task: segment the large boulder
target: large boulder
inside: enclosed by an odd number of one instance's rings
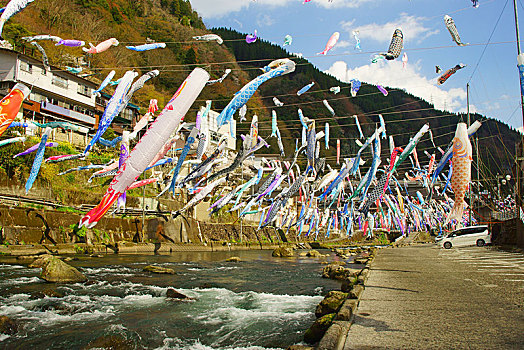
[[[29,265],[27,266],[30,268],[42,268],[48,263],[50,259],[55,258],[55,257],[49,254],[46,254],[42,255],[35,260]]]
[[[175,272],[173,269],[159,266],[155,265],[149,265],[145,267],[144,266],[143,270],[146,271],[159,274],[175,274]]]
[[[47,263],[44,264],[42,268],[41,277],[48,282],[63,283],[75,283],[84,282],[88,279],[80,272],[75,268],[55,257],[47,258]]]
[[[318,305],[315,311],[315,316],[318,318],[328,314],[335,313],[338,311],[343,303],[347,298],[349,294],[338,291],[330,291],[325,297]]]
[[[337,314],[333,313],[324,316],[316,320],[310,328],[305,332],[304,337],[304,341],[309,344],[314,344],[321,340],[323,336],[328,329],[332,323],[336,315]]]
[[[276,249],[275,249],[272,254],[273,257],[292,257],[294,256],[294,252],[292,248],[286,247],[280,247]]]
[[[10,318],[6,316],[0,316],[0,333],[5,334],[12,335],[18,332],[18,324]]]
[[[87,345],[84,349],[93,349],[116,350],[128,350],[137,349],[133,341],[129,339],[124,338],[123,336],[117,335],[110,335],[108,336],[102,336],[94,340]]]
[[[351,278],[352,277],[356,276],[356,272],[348,268],[343,267],[339,264],[333,264],[333,263],[328,265],[323,268],[322,277],[324,278],[328,278],[338,280],[346,280]]]

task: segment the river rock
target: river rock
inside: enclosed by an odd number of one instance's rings
[[[95,349],[116,350],[131,350],[136,348],[134,343],[130,339],[126,339],[119,335],[110,335],[108,336],[102,336],[96,339],[91,342],[84,348],[85,350],[90,349]]]
[[[291,345],[285,350],[314,350],[314,348],[312,347],[301,345]]]
[[[276,249],[275,249],[272,254],[273,257],[292,257],[294,256],[294,252],[292,248],[284,247],[280,247]]]
[[[342,280],[341,289],[342,292],[346,293],[350,292],[355,284],[357,284],[358,279],[353,277],[348,279]]]
[[[300,252],[299,255],[299,257],[307,257],[308,256],[308,252]]]
[[[334,251],[337,256],[341,256],[346,254],[346,250],[341,249],[337,248],[335,248]]]
[[[29,265],[27,266],[30,268],[42,268],[48,263],[51,258],[55,258],[55,257],[49,254],[46,254],[42,255],[35,260]]]
[[[315,313],[315,317],[319,318],[325,315],[337,312],[343,303],[347,298],[349,294],[338,291],[330,291],[325,297],[317,306]]]
[[[360,264],[365,265],[368,261],[369,259],[366,257],[355,257],[353,261],[353,263],[358,264]]]
[[[309,344],[313,344],[319,341],[325,333],[333,321],[336,314],[332,313],[324,316],[316,320],[310,328],[305,332],[304,337],[305,342]]]
[[[18,324],[10,318],[6,316],[0,316],[0,333],[11,335],[17,333],[18,329]]]
[[[46,297],[61,298],[65,295],[64,294],[55,290],[51,289],[44,289],[44,290],[31,293],[31,295],[30,299],[41,299]]]
[[[229,262],[239,262],[242,260],[238,257],[234,256],[229,258],[228,258],[224,261]]]
[[[185,300],[192,300],[193,298],[188,297],[172,288],[168,288],[166,292],[166,296],[167,298]]]
[[[349,293],[348,292],[348,297],[351,299],[359,299],[362,294],[364,290],[364,286],[359,284],[356,285],[355,284]]]
[[[323,278],[327,278],[339,280],[345,280],[356,275],[355,272],[348,268],[346,268],[338,264],[329,264],[323,268],[322,276]]]
[[[75,283],[84,282],[88,279],[80,272],[75,268],[62,261],[55,257],[51,257],[42,267],[41,278],[49,282],[62,283]]]
[[[175,272],[173,269],[169,268],[167,268],[155,265],[149,265],[145,267],[144,266],[143,270],[146,271],[159,274],[175,274]]]
[[[316,250],[310,250],[310,251],[306,253],[308,254],[305,256],[312,257],[323,257],[325,256]]]

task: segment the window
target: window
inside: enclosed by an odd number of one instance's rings
[[[32,73],[32,65],[25,61],[20,60],[20,70],[28,73]]]
[[[122,117],[127,120],[129,120],[131,121],[133,117],[133,111],[131,109],[127,108],[123,110]]]
[[[77,90],[78,94],[89,97],[93,96],[92,95],[92,89],[89,87],[83,84],[79,83],[78,86]]]
[[[68,87],[68,80],[64,78],[57,75],[53,75],[52,82],[52,84],[62,88],[67,89]]]

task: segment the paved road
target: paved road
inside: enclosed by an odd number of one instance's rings
[[[480,247],[457,248],[449,250],[440,249],[433,245],[424,245],[380,250],[371,268],[371,272],[356,315],[345,345],[346,349],[524,349],[524,254],[500,251],[493,248]]]

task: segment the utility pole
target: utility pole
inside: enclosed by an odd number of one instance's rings
[[[524,55],[522,55],[520,45],[520,39],[518,19],[517,3],[516,0],[513,0],[514,10],[515,24],[516,36],[517,54],[518,54],[517,58],[519,73],[519,78],[521,89],[521,105],[523,125],[524,125]],[[520,166],[519,153],[519,148],[517,144],[516,157],[516,174],[517,178],[516,181],[517,187],[515,204],[516,202],[517,228],[517,232],[519,232],[519,225],[521,224],[519,219],[519,214],[522,203],[521,202],[522,195],[521,192],[521,179],[522,171]],[[521,147],[524,148],[524,135],[521,139]]]
[[[472,195],[471,186],[468,187],[469,205],[469,226],[473,225],[472,224]],[[469,84],[468,82],[466,87],[467,93],[467,127],[469,128],[471,124],[470,119],[470,113],[469,94]]]

